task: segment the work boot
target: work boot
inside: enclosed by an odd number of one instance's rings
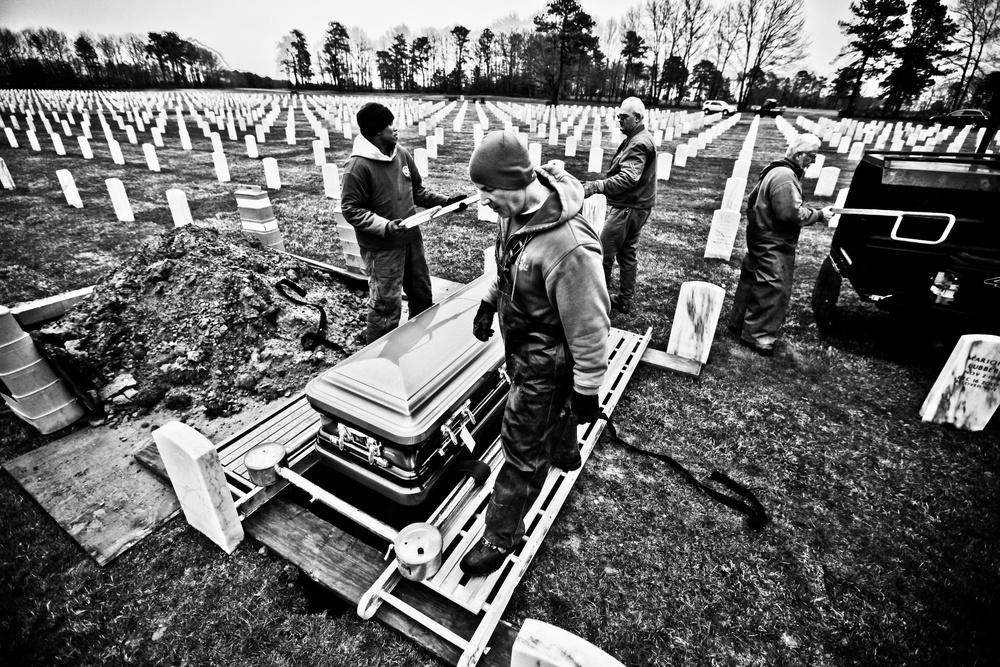
[[[484,537],[475,544],[463,558],[460,564],[460,568],[464,573],[474,576],[480,576],[488,574],[500,568],[513,549],[504,549],[493,544]]]
[[[582,457],[578,450],[575,457],[568,457],[564,459],[555,460],[551,461],[553,466],[567,472],[571,472],[579,469],[582,465]]]
[[[624,313],[622,314],[627,314],[631,311],[630,303],[624,300],[618,295],[610,296],[610,302],[612,309]]]

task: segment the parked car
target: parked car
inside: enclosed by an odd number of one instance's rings
[[[721,113],[725,116],[731,115],[737,111],[736,106],[720,100],[706,100],[703,105],[703,112],[707,114],[716,113]]]
[[[841,216],[833,236],[829,255],[821,268],[813,291],[812,306],[820,330],[827,330],[833,323],[842,281],[845,277],[859,297],[879,308],[925,324],[947,325],[963,333],[1000,333],[1000,229],[995,219],[1000,203],[1000,155],[950,154],[868,151],[855,170]]]
[[[943,126],[984,125],[989,121],[990,117],[988,113],[982,110],[976,109],[960,109],[944,114],[937,114],[930,117],[929,121],[932,123],[937,123]]]
[[[753,110],[757,115],[764,116],[776,117],[785,113],[786,107],[778,105],[777,99],[767,99],[763,104],[753,109]]]

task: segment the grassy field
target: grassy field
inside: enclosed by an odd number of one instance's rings
[[[751,532],[737,515],[700,494],[669,467],[631,453],[604,437],[503,617],[515,625],[531,617],[562,626],[601,647],[627,665],[876,665],[990,665],[1000,663],[996,621],[1000,616],[1000,522],[997,517],[1000,428],[996,420],[980,434],[921,423],[918,410],[950,348],[861,302],[845,287],[834,331],[820,336],[808,307],[813,282],[831,241],[832,229],[812,227],[801,238],[792,306],[777,356],[766,360],[744,349],[720,326],[708,363],[697,380],[644,367],[637,371],[615,415],[623,435],[680,460],[701,478],[717,467],[753,489],[772,520],[762,532]],[[319,591],[293,567],[251,540],[228,557],[177,518],[106,568],[98,568],[5,473],[0,492],[0,663],[18,665],[436,665],[436,660],[393,631],[357,618],[353,610]],[[260,161],[246,158],[241,142],[226,142],[233,183],[216,182],[207,139],[189,123],[195,151],[181,151],[173,133],[160,153],[161,174],[146,171],[140,147],[124,144],[127,165],[114,166],[106,151],[85,162],[69,140],[67,158],[24,148],[0,150],[19,188],[0,194],[0,303],[10,304],[92,284],[146,239],[171,227],[164,190],[183,187],[197,224],[239,229],[234,191],[239,185],[264,183]],[[662,185],[640,249],[639,290],[630,315],[614,314],[612,325],[634,331],[653,330],[652,346],[664,350],[682,282],[704,280],[733,291],[744,244],[741,232],[730,262],[702,259],[709,225],[751,120],[747,115]],[[260,155],[277,157],[284,186],[270,196],[289,251],[342,265],[331,212],[300,112],[298,145],[287,146],[277,124]],[[478,275],[494,230],[469,211],[423,229],[433,274],[464,283]],[[428,185],[444,193],[472,192],[465,171],[472,144],[470,112],[463,134],[452,135],[449,115],[439,160],[431,162]],[[52,439],[39,437],[0,411],[0,462],[9,460]],[[751,174],[784,152],[784,143],[772,119],[761,119]],[[136,223],[117,223],[102,180],[112,176],[123,179],[136,212]],[[86,208],[67,208],[54,172],[71,169]],[[572,159],[543,144],[543,159],[565,159],[569,171],[586,181],[586,154]],[[827,164],[842,167],[841,186],[848,184],[854,164],[827,149]],[[344,165],[349,143],[333,137],[327,160]],[[403,146],[420,146],[413,126],[400,131]],[[816,181],[806,181],[807,199],[821,206],[833,201],[808,197]]]

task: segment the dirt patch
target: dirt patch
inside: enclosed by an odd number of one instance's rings
[[[230,415],[252,402],[268,401],[300,391],[311,378],[361,347],[365,292],[353,291],[324,272],[305,269],[292,259],[284,259],[236,234],[190,225],[157,236],[100,280],[91,296],[57,324],[35,333],[36,340],[78,377],[82,389],[113,419],[144,414],[159,406],[209,418]],[[319,310],[289,301],[276,286],[284,279],[306,291],[302,297],[286,286],[282,291],[305,302],[319,304],[328,315],[325,336],[335,348],[320,345],[309,351],[302,342],[303,334],[319,330]]]

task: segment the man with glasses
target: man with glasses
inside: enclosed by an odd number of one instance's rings
[[[629,97],[622,102],[617,116],[620,127],[625,137],[612,158],[606,178],[584,183],[584,197],[602,193],[607,197],[608,214],[601,236],[603,252],[603,267],[606,281],[610,291],[612,269],[616,258],[620,269],[618,294],[609,296],[612,308],[624,313],[630,312],[635,289],[637,270],[637,250],[642,228],[648,220],[656,198],[656,149],[651,135],[643,123],[645,111],[642,101],[636,97]]]
[[[805,170],[814,160],[822,142],[814,134],[801,134],[792,139],[783,159],[770,164],[762,170],[758,184],[751,192],[747,201],[747,251],[744,257],[728,328],[740,335],[740,344],[764,356],[773,356],[778,331],[785,317],[791,296],[796,248],[801,228],[832,217],[832,208],[819,209],[803,206],[801,182]]]
[[[426,208],[460,202],[466,195],[459,194],[449,198],[426,189],[413,158],[403,147],[398,146],[393,113],[381,103],[369,102],[358,109],[357,118],[360,134],[355,140],[350,158],[344,169],[341,206],[344,217],[355,228],[358,243],[369,277],[369,294],[366,342],[370,344],[398,326],[401,317],[402,291],[407,294],[410,318],[432,306],[431,280],[419,226],[409,229],[400,225],[404,219],[416,213],[416,205]]]

